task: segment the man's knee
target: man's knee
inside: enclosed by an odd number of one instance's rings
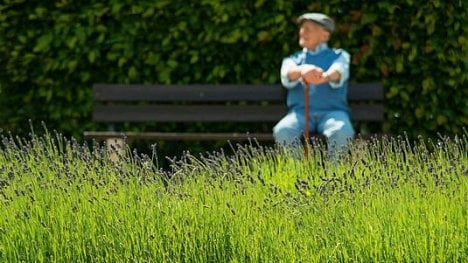
[[[280,125],[276,125],[273,129],[273,133],[274,139],[277,144],[284,145],[292,144],[296,142],[300,139],[300,131],[299,134],[296,130],[289,127]]]

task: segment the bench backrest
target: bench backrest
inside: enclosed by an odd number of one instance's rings
[[[285,103],[286,90],[279,84],[200,84],[181,85],[95,84],[93,88],[94,107],[93,112],[93,121],[99,122],[200,122],[277,122],[286,114],[287,110]],[[383,85],[378,83],[349,84],[348,98],[351,109],[351,114],[353,121],[369,122],[374,121],[379,122],[383,121],[384,115],[383,101],[384,93]]]

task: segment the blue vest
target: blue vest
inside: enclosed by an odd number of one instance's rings
[[[349,112],[349,109],[347,101],[347,93],[348,85],[347,81],[340,88],[333,88],[327,83],[315,86],[316,85],[310,85],[309,90],[309,106],[310,112],[337,111],[337,110]],[[308,64],[312,64],[321,68],[326,72],[333,63],[341,54],[340,52],[329,48],[317,54],[312,54],[308,52],[296,52],[290,57],[295,61],[297,65]],[[287,100],[288,109],[295,111],[297,110],[304,111],[303,84],[299,83],[293,89],[288,89]]]

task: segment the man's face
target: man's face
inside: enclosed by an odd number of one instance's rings
[[[321,26],[311,21],[305,20],[301,25],[299,31],[299,44],[301,47],[313,50],[320,44],[328,41],[330,33]]]

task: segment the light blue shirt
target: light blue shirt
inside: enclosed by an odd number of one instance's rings
[[[309,100],[310,104],[309,108],[310,112],[343,111],[349,112],[347,100],[347,92],[349,73],[350,55],[345,50],[328,48],[326,43],[320,45],[314,50],[303,49],[302,51],[298,51],[283,59],[281,70],[281,80],[284,87],[288,89],[287,100],[288,108],[293,111],[297,110],[301,111],[304,110],[304,104],[303,83],[302,78],[292,82],[288,79],[287,74],[292,68],[304,65],[313,65],[320,68],[325,72],[330,73],[335,70],[339,72],[341,76],[339,81],[335,82],[328,82],[316,85],[309,84]]]
[[[303,82],[301,78],[295,81],[290,81],[287,76],[287,74],[291,68],[293,68],[303,64],[307,53],[315,55],[325,50],[329,49],[327,43],[322,43],[314,50],[307,50],[305,47],[302,52],[303,54],[303,61],[297,61],[290,57],[283,59],[280,73],[281,79],[283,86],[289,89],[295,87],[298,83]],[[332,49],[336,52],[341,53],[341,54],[333,63],[328,69],[323,69],[329,73],[335,70],[339,72],[341,76],[340,80],[337,82],[331,82],[329,83],[332,88],[338,88],[343,86],[344,82],[348,80],[350,75],[349,71],[350,59],[350,54],[342,49]]]

